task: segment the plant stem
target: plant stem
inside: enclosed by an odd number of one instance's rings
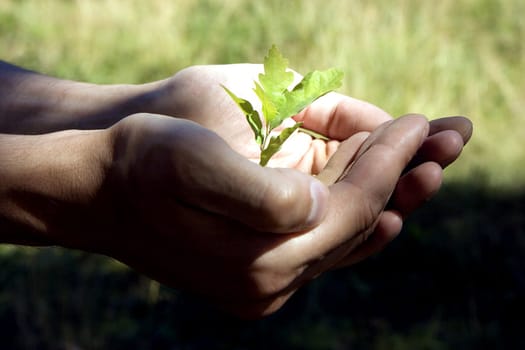
[[[307,134],[311,136],[316,139],[320,139],[325,141],[329,141],[330,139],[327,137],[321,134],[311,130],[304,128],[301,127],[297,129],[299,130],[299,131]]]

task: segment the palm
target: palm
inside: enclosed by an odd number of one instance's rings
[[[173,115],[192,120],[214,131],[225,140],[233,149],[249,159],[256,161],[259,157],[259,148],[254,139],[253,133],[247,123],[243,114],[222,88],[221,84],[226,86],[240,96],[249,100],[254,106],[258,106],[258,100],[253,91],[254,81],[262,70],[262,65],[250,64],[237,64],[233,65],[197,66],[183,70],[170,79],[166,85],[169,90],[174,91],[172,102]],[[304,133],[296,133],[287,140],[280,152],[273,157],[269,164],[271,166],[294,168],[310,173],[318,173],[324,166],[328,158],[337,148],[338,141],[327,142],[313,139]]]

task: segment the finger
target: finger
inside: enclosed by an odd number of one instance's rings
[[[373,234],[365,240],[360,239],[359,241],[353,240],[339,246],[324,256],[315,263],[306,267],[303,271],[285,291],[296,290],[311,280],[328,270],[334,270],[355,264],[381,251],[394,239],[398,236],[401,231],[403,222],[400,214],[395,211],[389,210],[381,213],[377,221]]]
[[[312,170],[311,174],[318,175],[325,167],[330,159],[335,153],[339,147],[340,143],[339,141],[332,140],[328,141],[318,140],[314,140],[313,143],[317,143],[317,145],[322,145],[322,147],[317,147],[317,152],[315,152],[314,159],[312,166]]]
[[[388,207],[397,210],[404,219],[411,213],[431,198],[434,194],[438,192],[442,182],[442,169],[440,165],[434,162],[427,162],[418,166],[407,173],[401,178],[393,194]]]
[[[428,123],[424,117],[412,115],[399,118],[381,130],[381,134],[374,137],[375,141],[361,157],[354,161],[347,175],[330,187],[330,197],[329,208],[325,220],[317,227],[307,234],[297,237],[294,249],[299,250],[306,256],[311,256],[314,264],[321,264],[319,270],[331,267],[326,265],[330,263],[325,257],[337,250],[343,256],[336,256],[334,261],[348,254],[347,249],[351,250],[364,241],[373,230],[378,221],[398,182],[401,173],[415,153],[427,135],[428,131]]]
[[[351,163],[356,157],[358,150],[369,135],[369,132],[361,132],[354,135],[340,144],[338,149],[332,156],[322,171],[317,175],[317,179],[328,185],[332,185],[340,178],[345,175],[345,171]]]
[[[148,115],[147,119],[140,115],[131,120],[131,126],[139,126],[142,133],[134,138],[135,149],[127,152],[137,163],[133,168],[141,172],[143,176],[149,176],[149,186],[154,186],[167,195],[171,195],[186,204],[229,217],[256,229],[274,232],[293,232],[310,228],[318,224],[325,214],[328,198],[328,188],[313,177],[291,169],[275,169],[262,167],[247,160],[229,147],[224,140],[211,131],[191,122],[160,116]],[[137,127],[127,133],[137,135]]]
[[[336,269],[353,265],[381,251],[394,239],[398,236],[401,231],[403,222],[400,214],[395,211],[386,211],[381,214],[381,217],[374,231],[367,240],[360,245],[348,255],[339,261],[333,268]]]
[[[372,199],[379,199],[378,204],[390,196],[398,181],[401,173],[405,166],[414,156],[428,133],[428,123],[424,117],[419,115],[408,115],[398,119],[394,122],[386,123],[379,133],[374,133],[368,138],[371,143],[367,145],[362,145],[356,161],[352,166],[347,176],[341,179],[341,183],[346,183],[361,190],[365,193],[370,194]]]
[[[433,120],[430,123],[429,137],[425,141],[411,163],[407,168],[407,170],[427,161],[434,161],[441,165],[442,168],[445,168],[458,158],[462,151],[463,147],[469,140],[472,134],[472,124],[467,118],[461,117],[449,117]]]
[[[366,241],[337,264],[336,268],[348,266],[356,263],[380,251],[400,233],[402,226],[402,220],[439,190],[442,178],[442,168],[436,163],[429,162],[419,166],[408,173],[401,178],[392,196],[389,206],[390,210],[383,212],[377,226],[374,231]]]
[[[472,135],[473,130],[473,126],[471,121],[464,117],[458,116],[451,116],[453,117],[448,117],[437,119],[430,121],[429,135],[433,135],[442,131],[453,130],[457,132],[461,135],[464,145],[469,141]]]
[[[297,152],[298,148],[291,149],[290,155],[291,154],[299,155],[300,157],[294,164],[293,158],[287,155],[288,166],[292,165],[293,168],[308,174],[315,175],[319,173],[326,164],[329,158],[330,153],[333,152],[334,146],[336,149],[339,142],[337,141],[329,141],[327,142],[323,140],[317,139],[312,140],[310,136],[302,134],[310,138],[306,147],[307,151],[302,155],[301,152]],[[269,166],[274,166],[270,159]],[[276,157],[280,155],[277,153]]]
[[[401,216],[392,211],[385,214],[383,210],[396,186],[403,170],[428,134],[428,123],[423,116],[409,115],[387,124],[373,137],[374,143],[353,163],[348,172],[341,180],[330,187],[330,203],[326,218],[320,225],[310,232],[297,236],[292,240],[284,242],[273,250],[273,255],[287,251],[288,264],[302,260],[303,264],[295,267],[302,271],[290,285],[289,290],[294,290],[320,274],[343,263],[346,258],[351,261],[351,253],[364,243],[374,229],[379,233],[376,239],[365,245],[362,251],[356,255],[354,259],[360,259],[380,249],[401,230]]]
[[[297,121],[302,121],[304,128],[309,129],[322,134],[332,139],[343,140],[360,131],[371,131],[377,128],[381,124],[392,119],[386,112],[375,106],[366,102],[336,93],[330,93],[318,99],[294,118]]]
[[[264,168],[239,156],[219,140],[215,140],[208,155],[213,160],[203,159],[197,171],[207,171],[212,172],[213,176],[194,176],[191,181],[183,186],[187,201],[216,213],[221,214],[242,222],[249,226],[259,230],[274,232],[293,232],[307,229],[315,226],[323,217],[326,210],[328,199],[328,190],[323,184],[312,177],[291,169],[275,168]]]
[[[462,151],[464,145],[462,137],[458,132],[451,130],[444,130],[446,131],[441,131],[430,136],[425,140],[418,152],[414,158],[407,167],[406,171],[413,168],[418,165],[428,161],[432,161],[437,163],[444,169],[458,158]]]

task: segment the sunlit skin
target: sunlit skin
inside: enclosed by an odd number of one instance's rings
[[[55,244],[111,256],[172,287],[190,290],[231,313],[251,318],[267,315],[279,309],[296,290],[325,271],[353,264],[379,251],[400,232],[404,218],[438,191],[442,180],[442,169],[457,158],[473,129],[467,119],[458,117],[429,122],[422,116],[410,115],[394,120],[378,107],[338,94],[325,95],[294,118],[306,127],[329,137],[331,141],[314,140],[304,133],[296,133],[265,169],[256,163],[259,149],[242,114],[219,84],[224,84],[248,97],[261,65],[193,66],[168,79],[143,85],[102,86],[64,81],[20,72],[7,64],[0,67],[0,130],[14,135],[0,134],[0,240],[28,244]],[[39,93],[37,100],[27,94]]]

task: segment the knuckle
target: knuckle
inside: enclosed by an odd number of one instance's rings
[[[301,190],[301,180],[292,173],[287,172],[276,178],[277,180],[267,182],[265,189],[264,187],[260,208],[264,222],[261,223],[264,229],[268,229],[277,232],[284,232],[297,227],[301,227],[303,223],[308,217],[310,202],[310,194],[309,189],[303,192]],[[286,170],[279,169],[280,173]]]
[[[295,225],[297,220],[293,215],[296,210],[297,204],[297,198],[293,186],[282,185],[274,187],[270,185],[269,189],[266,191],[262,206],[265,220],[268,228],[285,230],[290,227]]]

